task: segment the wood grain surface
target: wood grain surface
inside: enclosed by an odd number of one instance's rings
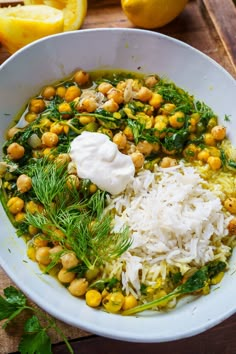
[[[232,0],[191,0],[179,17],[169,24],[157,31],[183,41],[200,50],[212,58],[225,68],[236,79],[236,10]],[[129,343],[98,337],[58,321],[58,324],[71,341],[76,353],[100,354],[114,354],[122,353],[137,354],[141,353],[148,354],[156,353],[165,354],[236,354],[236,314],[212,329],[193,337],[169,343],[147,344]],[[121,9],[119,0],[88,0],[88,12],[82,29],[93,28],[115,27],[130,28],[134,27],[125,16]],[[7,354],[16,352],[25,317],[15,322],[5,331],[0,328],[0,354]],[[53,346],[53,352],[58,354],[67,353],[64,345],[56,334],[51,332],[50,335],[53,343],[57,343]],[[0,294],[4,288],[13,283],[0,268]],[[10,55],[4,48],[0,46],[0,64],[4,62]],[[14,5],[22,2],[15,0],[0,0],[0,6]]]

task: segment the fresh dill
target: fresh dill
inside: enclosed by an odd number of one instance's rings
[[[44,208],[43,213],[33,213],[27,212],[26,219],[27,223],[32,225],[43,232],[47,234],[52,242],[59,242],[66,248],[73,249],[77,257],[85,264],[88,269],[92,269],[96,266],[118,257],[128,249],[131,244],[131,239],[127,228],[117,234],[112,231],[112,216],[104,213],[106,193],[99,190],[92,195],[81,198],[81,194],[74,188],[68,188],[67,181],[68,176],[66,166],[62,165],[58,165],[47,159],[38,159],[35,164],[31,166],[30,174],[32,178],[32,187],[38,200]],[[61,239],[55,229],[59,230],[65,236]]]

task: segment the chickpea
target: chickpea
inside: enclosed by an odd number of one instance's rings
[[[210,155],[215,157],[219,157],[221,156],[221,152],[218,148],[210,146],[210,147],[207,148],[208,152],[209,150]]]
[[[46,105],[43,99],[35,98],[31,100],[30,103],[29,107],[29,111],[35,113],[40,113],[44,111],[46,107]]]
[[[36,120],[37,116],[38,116],[37,114],[32,112],[28,112],[25,116],[24,119],[29,123],[31,123]]]
[[[165,129],[167,128],[167,124],[163,121],[157,121],[154,125],[155,133],[154,133],[156,137],[162,138],[161,139],[165,137],[166,134]]]
[[[52,149],[50,148],[45,148],[43,151],[43,156],[47,157],[47,159],[52,160],[54,159],[54,155],[52,153]]]
[[[205,144],[211,146],[215,146],[216,144],[216,142],[212,134],[211,133],[208,133],[204,134],[204,140]]]
[[[40,123],[41,128],[50,128],[50,127],[52,124],[51,120],[47,118],[42,118],[40,122]]]
[[[178,164],[176,159],[174,159],[169,157],[165,157],[161,160],[160,165],[160,167],[165,168],[176,166]]]
[[[120,81],[116,86],[117,89],[123,91],[124,91],[127,86],[127,81]]]
[[[163,145],[162,148],[162,150],[164,154],[168,155],[172,155],[176,154],[176,150],[175,149],[171,150],[166,149]]]
[[[102,105],[102,107],[103,109],[107,111],[112,113],[118,111],[119,107],[119,105],[112,99],[108,100]]]
[[[79,263],[79,261],[74,252],[68,252],[70,253],[65,253],[62,257],[61,255],[61,260],[63,268],[68,269],[73,268],[71,267],[76,267]]]
[[[165,104],[160,108],[159,112],[164,115],[168,115],[171,114],[176,107],[176,105],[171,103],[167,103]]]
[[[73,78],[75,82],[79,85],[84,85],[89,82],[90,77],[88,73],[82,70],[77,71],[74,75],[74,78]]]
[[[84,98],[81,102],[79,106],[79,110],[85,111],[90,113],[95,111],[97,109],[98,105],[98,103],[97,103],[95,98],[91,97],[92,98]]]
[[[79,87],[77,86],[71,86],[67,88],[65,95],[65,97],[64,97],[67,102],[72,102],[73,100],[81,95],[81,91]]]
[[[146,87],[142,86],[138,92],[137,95],[137,99],[138,99],[143,102],[147,102],[152,98],[153,92],[149,89]]]
[[[123,103],[124,99],[123,92],[115,88],[112,88],[108,91],[107,96],[108,100],[113,99],[118,105],[122,103]]]
[[[176,129],[181,129],[179,128],[183,127],[185,119],[183,118],[185,117],[184,113],[179,111],[179,112],[174,113],[174,114],[169,117],[169,123],[172,127]]]
[[[123,150],[126,146],[127,140],[126,135],[122,132],[118,132],[120,133],[115,134],[113,138],[113,142],[117,145],[119,150]]]
[[[200,119],[200,117],[199,113],[193,113],[192,115],[191,113],[190,119],[190,123],[192,126],[196,126],[198,123]]]
[[[169,120],[167,116],[168,115],[162,114],[161,115],[157,115],[154,119],[154,123],[156,124],[157,123],[165,123],[166,126],[168,124]]]
[[[157,153],[160,149],[160,144],[158,143],[152,143],[152,151],[153,153]]]
[[[29,213],[33,214],[37,213],[41,213],[43,210],[43,206],[40,204],[33,201],[29,201],[29,203],[28,201],[26,205],[26,209]]]
[[[66,184],[69,189],[71,190],[75,189],[79,189],[80,183],[78,176],[74,175],[69,175],[67,179],[67,180]]]
[[[212,128],[217,125],[217,118],[216,117],[212,117],[212,119],[211,117],[207,125],[208,131],[211,131]]]
[[[108,312],[115,313],[119,311],[122,307],[124,302],[124,297],[122,293],[118,292],[113,292],[115,293],[111,293],[103,299],[102,304],[103,302],[103,305]]]
[[[53,123],[50,127],[50,132],[55,134],[57,135],[62,134],[64,130],[62,129],[64,128],[63,125],[57,122]]]
[[[57,276],[58,276],[58,280],[62,283],[71,283],[74,279],[76,275],[75,273],[71,272],[66,269],[62,268],[59,272]]]
[[[12,160],[18,160],[22,158],[24,156],[25,150],[23,146],[15,142],[8,146],[7,151],[8,157]]]
[[[70,155],[66,153],[62,153],[60,154],[55,158],[55,162],[58,166],[62,166],[68,164],[69,164],[69,163],[71,160]]]
[[[123,132],[129,141],[133,141],[134,139],[134,137],[132,129],[128,126],[126,126],[124,130],[123,131]]]
[[[183,151],[183,156],[187,159],[185,160],[192,161],[196,159],[198,155],[199,149],[195,144],[189,144]]]
[[[56,95],[62,98],[64,98],[66,92],[66,88],[64,86],[60,86],[56,88]]]
[[[197,158],[199,161],[207,162],[207,161],[210,156],[210,155],[209,151],[205,150],[202,150],[198,153]]]
[[[90,282],[97,277],[98,273],[99,273],[99,269],[95,267],[94,268],[88,269],[85,274],[86,279]]]
[[[236,214],[236,198],[234,197],[230,197],[232,198],[227,198],[224,203],[224,206],[230,213],[235,214]]]
[[[98,91],[105,95],[109,92],[107,91],[110,91],[113,87],[110,83],[104,82],[103,82],[98,86],[97,90],[98,88]]]
[[[87,124],[95,122],[96,118],[95,120],[95,117],[85,116],[81,116],[79,117],[78,118],[80,123],[84,125],[88,125]]]
[[[167,294],[164,290],[160,290],[155,294],[155,298],[158,299],[159,299],[167,295]],[[158,305],[158,307],[166,307],[166,306],[169,301],[168,299],[161,301]]]
[[[160,94],[156,93],[153,93],[152,97],[149,101],[149,104],[155,108],[160,108],[160,107],[163,102],[163,98]]]
[[[56,89],[52,86],[48,86],[44,88],[42,92],[42,97],[47,100],[52,100],[56,94]]]
[[[50,252],[50,247],[41,247],[36,250],[36,252],[35,257],[37,262],[43,265],[47,265],[51,262],[50,255],[49,250]]]
[[[59,104],[58,109],[58,111],[62,114],[63,118],[67,119],[70,118],[70,117],[72,113],[72,109],[69,103],[65,102],[62,102],[64,103]]]
[[[9,199],[7,203],[7,206],[10,212],[10,213],[15,214],[16,214],[22,211],[24,207],[24,202],[21,198],[17,197],[13,197]]]
[[[130,155],[130,156],[136,169],[139,169],[143,167],[144,161],[144,155],[140,152],[135,152]]]
[[[72,162],[69,162],[67,169],[68,170],[68,174],[75,174],[76,176],[77,172],[77,169],[75,163],[71,161]]]
[[[29,191],[32,187],[32,179],[28,176],[24,174],[23,174],[18,177],[16,182],[17,188],[20,193],[24,193]]]
[[[207,160],[207,162],[211,168],[213,170],[217,170],[221,168],[222,164],[221,159],[218,157],[210,156]]]
[[[42,233],[41,235],[40,235],[36,237],[35,237],[33,242],[35,247],[46,247],[48,245],[48,241]]]
[[[39,231],[39,229],[32,225],[29,225],[28,230],[28,231],[31,236],[35,236]]]
[[[65,234],[59,229],[54,229],[53,231],[52,229],[52,234],[54,239],[57,239],[55,240],[60,241],[65,238]]]
[[[43,134],[41,138],[42,142],[43,145],[52,148],[50,147],[55,147],[58,143],[59,140],[57,134],[50,132],[47,132],[43,133]]]
[[[228,230],[230,235],[235,235],[236,233],[236,218],[235,218],[231,220],[228,225]]]
[[[86,279],[84,278],[77,279],[76,277],[76,279],[72,279],[68,288],[71,294],[77,297],[83,296],[86,292],[88,287],[88,283]]]
[[[145,85],[150,88],[154,86],[158,81],[156,77],[153,75],[152,76],[148,76],[145,80]]]
[[[134,296],[130,294],[130,295],[124,297],[124,302],[122,306],[122,310],[127,310],[137,306],[138,304],[137,300]]]
[[[145,139],[144,141],[140,141],[137,145],[137,147],[136,145],[138,151],[145,155],[150,155],[150,153],[151,153],[153,149],[153,145],[147,141]]]
[[[94,194],[97,190],[98,189],[96,185],[92,183],[89,185],[89,190],[90,194]]]
[[[26,213],[22,212],[20,212],[16,214],[15,217],[15,221],[19,223],[23,222],[25,219]]]
[[[10,139],[17,133],[20,131],[21,131],[21,129],[14,127],[13,127],[9,129],[7,133],[7,138]]]
[[[214,139],[218,141],[219,141],[223,140],[226,136],[226,128],[222,126],[218,125],[216,126],[215,126],[211,129],[211,133]]]
[[[92,289],[88,291],[85,296],[86,302],[87,305],[94,308],[99,306],[100,305],[102,300],[102,296],[100,292],[96,290]]]
[[[54,255],[55,254],[63,251],[63,250],[62,246],[58,245],[53,247],[52,247],[49,252],[50,252],[50,255]]]

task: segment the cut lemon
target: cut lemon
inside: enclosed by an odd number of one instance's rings
[[[188,1],[189,0],[121,0],[122,7],[124,12],[130,21],[137,26],[142,28],[151,29],[161,27],[172,21],[176,17],[181,13]]]
[[[37,6],[20,6],[4,8],[0,9],[0,41],[7,49],[11,54],[22,47],[40,38],[57,33],[63,32],[64,20],[62,11],[43,5],[39,5]]]
[[[24,0],[25,5],[31,5],[44,4],[63,11],[64,17],[64,31],[68,31],[75,30],[79,29],[82,25],[87,12],[87,0],[70,0],[72,1],[64,0],[51,1],[49,0]]]

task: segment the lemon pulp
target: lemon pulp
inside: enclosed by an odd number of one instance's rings
[[[0,41],[7,49],[11,54],[22,47],[40,38],[57,33],[63,32],[64,20],[62,11],[45,5],[39,5],[37,6],[20,6],[4,8],[0,9]]]
[[[63,12],[64,16],[64,31],[69,31],[79,29],[82,25],[87,12],[87,0],[59,0],[55,1],[45,0],[24,0],[25,5],[33,5],[44,4],[60,10]]]

